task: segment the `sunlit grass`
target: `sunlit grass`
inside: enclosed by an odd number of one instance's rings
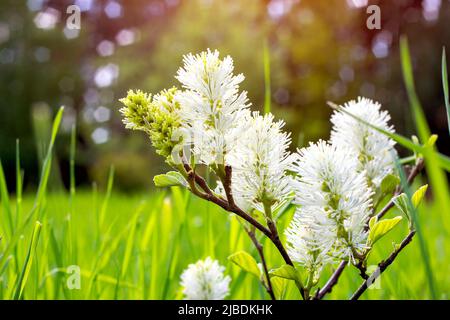
[[[233,277],[230,299],[267,299],[266,293],[259,288],[258,281],[227,261],[228,254],[243,249],[251,252],[251,244],[243,233],[238,222],[220,209],[196,199],[175,188],[173,192],[135,195],[111,194],[103,225],[99,225],[98,215],[101,210],[104,194],[99,194],[97,203],[93,202],[94,193],[87,190],[77,193],[75,201],[73,214],[69,215],[71,205],[67,194],[52,194],[47,197],[43,214],[41,234],[22,295],[26,299],[180,299],[179,277],[183,269],[189,264],[209,255],[214,257],[227,267],[227,272]],[[421,259],[419,244],[416,238],[381,277],[381,288],[367,291],[362,297],[369,299],[420,299],[431,298],[427,285],[427,278]],[[424,205],[419,216],[430,254],[433,274],[438,283],[438,298],[447,299],[450,291],[449,264],[450,238],[441,221],[444,217],[435,205]],[[15,298],[16,286],[29,251],[34,224],[29,224],[15,246],[17,258],[7,259],[8,263],[1,271],[0,299]],[[355,268],[349,267],[345,272],[329,298],[346,300],[361,282]],[[369,260],[369,264],[378,262],[390,253],[393,241],[398,243],[407,231],[406,223],[402,221],[402,228],[398,228],[378,243]],[[79,265],[82,274],[80,290],[69,290],[67,284],[70,274],[65,273],[70,265]],[[264,244],[272,269],[282,264],[282,260],[268,242]],[[23,212],[31,210],[34,204],[34,197],[26,196],[23,200]],[[291,284],[285,298],[298,299],[298,293]],[[284,216],[280,222],[281,227],[290,219],[291,212]],[[69,218],[72,232],[68,233]],[[72,247],[72,254],[68,249],[68,242]],[[6,227],[3,219],[0,226]],[[3,238],[2,250],[5,243]]]

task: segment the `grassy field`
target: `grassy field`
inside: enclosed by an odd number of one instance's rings
[[[187,265],[207,256],[215,257],[227,268],[226,272],[232,277],[230,299],[265,299],[269,298],[254,277],[243,272],[227,260],[228,255],[239,250],[246,250],[256,256],[238,221],[213,205],[199,200],[182,190],[175,188],[169,191],[145,195],[129,195],[92,191],[82,191],[72,197],[68,194],[50,194],[46,197],[38,220],[43,224],[33,257],[28,257],[34,226],[31,222],[24,229],[1,271],[0,299],[14,298],[18,285],[23,284],[22,299],[180,299],[179,275]],[[417,238],[382,276],[379,289],[368,290],[362,298],[368,299],[426,299],[430,296]],[[420,218],[430,255],[434,280],[437,286],[438,298],[448,300],[450,289],[449,261],[450,241],[448,234],[448,219],[430,203],[421,207]],[[348,267],[329,298],[346,300],[361,282],[353,267]],[[370,260],[376,262],[389,254],[392,242],[398,243],[406,233],[406,223],[379,242]],[[73,265],[79,266],[81,271],[80,289],[70,289],[67,283],[71,275],[69,267]],[[283,262],[267,241],[264,247],[272,268],[280,266]],[[25,196],[21,206],[21,212],[31,212],[35,197]],[[298,291],[292,284],[288,284],[284,299],[299,299]],[[293,212],[289,209],[279,222],[281,230],[287,224]],[[19,280],[27,266],[29,272],[26,279]],[[0,219],[1,230],[7,229],[4,219]],[[23,216],[19,216],[17,223],[21,223]],[[2,252],[6,242],[2,239]]]

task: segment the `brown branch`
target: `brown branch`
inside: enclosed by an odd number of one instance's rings
[[[231,206],[236,206],[232,193],[232,187],[231,189],[232,181],[232,167],[230,166],[225,166],[225,175],[224,179],[223,184],[228,201]]]
[[[331,293],[331,292],[333,288],[337,283],[344,269],[347,264],[347,261],[341,261],[341,262],[338,267],[334,272],[322,289],[318,290],[314,299],[322,299],[326,294]]]
[[[293,263],[283,245],[280,239],[277,228],[273,220],[269,219],[268,218],[267,223],[270,231],[272,235],[271,239],[274,244],[277,248],[282,256],[286,264],[293,266]]]
[[[257,250],[260,257],[267,284],[263,283],[264,286],[270,296],[272,300],[276,300],[271,281],[264,253],[262,244],[259,242],[255,235],[254,230],[250,230],[246,228],[245,229],[246,231],[252,241],[254,245]]]
[[[259,254],[263,268],[264,274],[265,274],[266,282],[262,279],[262,283],[272,300],[276,300],[271,281],[266,261],[264,253],[262,244],[257,240],[255,233],[255,228],[249,229],[244,226],[244,228],[251,240]],[[225,177],[223,177],[223,184],[228,202],[229,206],[238,208],[235,203],[232,192],[232,170],[231,166],[225,166]]]
[[[248,222],[263,233],[269,238],[272,236],[270,231],[255,219],[236,206],[230,206],[228,202],[221,198],[215,195],[210,189],[205,180],[201,177],[194,171],[190,167],[187,163],[184,163],[184,167],[187,172],[187,179],[191,190],[194,194],[203,199],[214,203],[226,210],[232,212],[236,214]],[[204,192],[199,191],[195,184],[197,184],[202,188]]]
[[[187,178],[191,191],[196,195],[201,198],[214,203],[221,207],[225,210],[234,213],[249,223],[268,237],[275,246],[284,260],[286,264],[294,266],[292,261],[289,256],[280,239],[275,223],[271,219],[267,219],[269,230],[254,218],[241,209],[236,205],[232,195],[231,183],[232,175],[232,169],[229,165],[225,167],[225,176],[222,180],[228,201],[217,196],[211,191],[206,181],[193,170],[186,161],[183,161],[183,168],[186,172]],[[300,293],[305,300],[306,295],[304,289],[300,287]],[[199,185],[204,192],[201,192],[195,185]]]
[[[368,288],[377,278],[381,276],[381,275],[394,261],[398,255],[412,240],[415,234],[413,229],[403,240],[399,246],[395,249],[387,259],[379,263],[377,268],[368,279],[366,279],[352,296],[349,300],[357,300]]]
[[[355,263],[355,267],[359,270],[361,278],[366,279],[370,278],[369,277],[367,274],[367,269],[364,262],[365,257],[364,259],[359,260],[359,261],[356,265]]]

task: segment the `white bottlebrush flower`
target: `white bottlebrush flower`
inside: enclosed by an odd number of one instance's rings
[[[320,219],[320,216],[316,216],[314,212],[309,212],[315,208],[305,208],[303,211],[297,210],[286,232],[285,231],[288,244],[288,253],[292,260],[298,263],[308,271],[313,273],[313,277],[317,279],[323,267],[333,261],[332,257],[329,253],[333,244],[335,239],[335,235],[330,227],[325,224],[330,222],[326,220],[321,222],[314,219]]]
[[[183,288],[183,293],[186,300],[223,300],[229,293],[229,285],[231,281],[231,277],[223,275],[225,268],[219,264],[217,260],[212,260],[209,256],[204,260],[200,260],[194,264],[190,264],[184,271],[181,276],[181,285]]]
[[[179,69],[176,77],[181,83],[185,90],[175,96],[181,107],[179,111],[183,126],[188,130],[193,147],[193,151],[199,162],[206,164],[223,164],[225,156],[232,147],[235,140],[239,135],[239,125],[248,112],[249,105],[246,92],[239,93],[239,85],[244,79],[243,74],[233,75],[234,66],[232,58],[228,56],[223,59],[219,59],[219,52],[209,50],[196,55],[189,54],[184,57],[184,66]]]
[[[288,149],[291,141],[290,134],[281,131],[285,123],[281,120],[275,122],[272,113],[262,116],[257,112],[253,112],[245,123],[246,129],[240,136],[236,142],[236,146],[227,158],[227,162],[231,164],[233,170],[232,183],[233,193],[240,203],[245,202],[244,208],[251,207],[260,211],[264,212],[264,204],[275,207],[283,202],[289,194],[289,178],[287,174],[287,170],[292,164],[295,157],[290,154]]]
[[[368,187],[363,173],[356,172],[356,159],[344,151],[335,146],[323,141],[319,142],[299,151],[299,157],[292,169],[298,176],[291,181],[295,194],[295,202],[298,206],[293,220],[286,233],[289,245],[288,250],[294,260],[308,268],[316,271],[321,269],[326,263],[330,262],[329,257],[336,259],[348,259],[354,261],[355,254],[361,253],[366,247],[367,232],[363,229],[371,211],[371,199],[372,193]]]
[[[385,135],[377,131],[347,114],[341,111],[335,111],[331,119],[333,126],[331,134],[331,143],[349,152],[358,159],[358,165],[357,170],[360,172],[365,171],[368,184],[375,189],[379,187],[384,177],[388,174],[395,172],[395,164],[396,152],[394,148],[395,142]],[[393,126],[389,125],[390,116],[387,111],[380,110],[381,105],[378,103],[366,98],[359,97],[357,101],[353,100],[344,105],[344,109],[350,113],[373,125],[390,132],[394,132]]]

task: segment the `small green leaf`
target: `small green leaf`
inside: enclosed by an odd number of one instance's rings
[[[290,280],[294,280],[298,286],[302,286],[302,282],[300,274],[293,266],[289,265],[284,265],[279,268],[270,271],[269,273],[271,278],[280,278]]]
[[[373,229],[374,226],[378,220],[377,216],[373,216],[369,221],[369,229]]]
[[[410,218],[408,206],[408,199],[406,194],[404,193],[403,193],[393,198],[393,201],[395,205],[408,220],[412,220]]]
[[[273,276],[291,280],[297,280],[298,278],[298,274],[295,268],[290,265],[283,265],[281,267],[270,271],[270,275]]]
[[[168,172],[168,173],[155,176],[153,180],[156,187],[162,187],[181,186],[187,186],[187,183],[183,176],[178,172],[174,171],[173,171]]]
[[[438,138],[438,135],[434,134],[433,135],[432,134],[425,145],[427,147],[433,147],[435,144]]]
[[[271,280],[272,288],[276,297],[281,300],[284,299],[289,281],[288,281],[285,279],[278,277],[272,277]]]
[[[238,266],[242,269],[254,275],[255,275],[259,280],[261,276],[261,272],[255,260],[251,255],[244,251],[240,251],[233,254],[228,257],[228,260],[232,262]]]
[[[385,176],[381,183],[381,189],[382,195],[385,195],[390,194],[394,192],[396,187],[399,185],[400,181],[399,177],[395,175],[391,174],[389,174]]]
[[[368,240],[370,245],[374,244],[381,238],[390,231],[402,220],[402,216],[398,216],[391,219],[388,219],[382,220],[378,222],[373,225],[373,228],[370,229],[369,234],[369,238]]]
[[[426,184],[418,189],[413,195],[411,200],[415,208],[417,208],[421,202],[425,195],[428,187],[428,184]]]

